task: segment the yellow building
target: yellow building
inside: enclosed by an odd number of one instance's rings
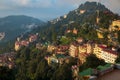
[[[95,46],[96,45],[92,42],[90,41],[86,44],[87,48],[87,52],[85,53],[91,54],[89,53],[93,53],[93,49]]]
[[[99,32],[97,32],[98,38],[104,38],[103,34]]]
[[[78,55],[78,46],[73,44],[71,44],[69,50],[69,55],[73,57],[77,57]]]
[[[79,47],[79,53],[86,53],[87,51],[87,46],[86,45],[82,45],[80,46]]]
[[[87,53],[79,53],[78,57],[82,65],[84,62],[86,62],[86,58],[90,55]]]
[[[79,46],[79,55],[78,56],[81,63],[82,65],[86,60],[86,59],[93,51],[94,46],[93,43],[87,42],[89,43]]]
[[[48,45],[47,50],[49,52],[51,52],[55,50],[57,48],[53,45]]]
[[[93,54],[94,54],[99,58],[101,58],[101,54],[102,48],[99,46],[97,45],[99,44],[95,44],[95,48],[93,50]]]
[[[120,20],[116,20],[114,21],[113,21],[109,28],[110,31],[119,30],[120,30]]]

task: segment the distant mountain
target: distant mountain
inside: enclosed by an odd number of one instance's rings
[[[45,24],[44,22],[38,19],[31,17],[23,15],[17,15],[19,16],[11,15],[13,16],[9,16],[2,18],[0,18],[0,33],[5,33],[5,36],[2,41],[1,39],[1,42],[4,42],[15,39],[16,37],[29,31],[39,26],[41,26]]]

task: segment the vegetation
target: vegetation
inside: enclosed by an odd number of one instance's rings
[[[0,80],[15,80],[15,70],[13,69],[8,69],[8,67],[0,67]]]
[[[72,60],[74,59],[71,59],[72,61],[71,60],[69,64],[65,63],[62,65],[57,64],[53,66],[49,66],[47,62],[44,58],[46,55],[51,55],[48,52],[47,53],[45,48],[42,50],[41,51],[37,49],[34,48],[30,49],[32,48],[27,48],[23,47],[17,54],[16,58],[16,62],[17,68],[16,70],[17,72],[15,80],[69,80],[67,79],[72,80],[72,75],[71,66],[76,63]],[[67,71],[67,75],[66,73]]]
[[[120,63],[120,50],[117,58],[115,62],[118,63]]]
[[[100,5],[98,6],[95,2],[91,3],[88,2],[83,5],[83,4],[79,7],[77,12],[78,12],[82,9],[88,10],[83,14],[77,14],[75,10],[68,13],[68,15],[66,19],[63,19],[54,24],[49,23],[47,24],[43,27],[39,27],[30,32],[33,33],[39,32],[40,36],[38,41],[44,44],[50,42],[48,43],[53,43],[67,45],[69,44],[76,39],[80,37],[81,37],[87,40],[94,40],[98,42],[102,42],[106,44],[107,43],[107,33],[103,33],[106,37],[103,39],[102,40],[98,39],[96,29],[100,28],[107,29],[113,19],[117,19],[119,15],[115,15],[102,5]],[[72,75],[71,66],[77,64],[77,60],[73,58],[71,58],[69,64],[67,63],[65,63],[61,65],[57,64],[53,66],[48,65],[46,59],[45,61],[45,56],[50,55],[52,55],[46,51],[46,48],[39,50],[34,47],[36,46],[32,44],[30,47],[22,47],[17,53],[15,62],[17,66],[16,69],[12,70],[7,69],[9,68],[3,68],[5,67],[0,68],[0,80],[2,79],[3,80],[73,80],[72,77]],[[106,63],[102,60],[97,58],[95,55],[91,54],[91,55],[87,57],[86,62],[81,66],[80,67],[80,71],[81,71],[88,68],[95,68],[100,65],[104,65]],[[99,10],[100,10],[100,22],[97,27],[96,25],[96,18],[97,14],[96,11]],[[13,45],[8,44],[10,45],[6,48],[2,49],[0,53],[4,53],[4,51],[11,51],[11,45],[13,48]],[[76,33],[75,35],[72,30],[74,29],[75,27],[78,31],[77,35]],[[118,57],[116,61],[116,62],[120,62],[120,57]],[[71,30],[71,32],[70,33],[66,33],[67,30]],[[120,41],[120,36],[118,36],[118,40]],[[70,23],[70,21],[74,21],[74,23]],[[117,33],[120,34],[120,32]]]
[[[89,68],[95,68],[100,65],[105,65],[106,64],[104,60],[99,59],[93,54],[92,54],[88,56],[85,63],[84,62],[82,66],[80,66],[80,69],[81,71],[86,69]]]
[[[25,34],[25,33],[30,31],[34,26],[35,29],[36,25],[38,26],[39,25],[40,26],[44,24],[45,23],[41,21],[41,20],[27,16],[21,15],[17,16],[13,15],[15,16],[9,16],[2,18],[0,18],[0,32],[5,32],[5,38],[1,41],[0,42],[0,43],[7,42],[11,40],[17,39],[15,38],[21,35],[21,34]]]

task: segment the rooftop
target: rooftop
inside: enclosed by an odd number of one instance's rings
[[[89,75],[93,74],[93,69],[92,68],[88,68],[88,69],[84,71],[79,73],[81,76],[91,76]]]

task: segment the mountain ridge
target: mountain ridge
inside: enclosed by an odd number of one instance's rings
[[[21,34],[31,30],[31,29],[35,28],[39,26],[41,26],[45,24],[46,23],[40,20],[39,19],[24,15],[11,15],[1,18],[0,19],[0,32],[5,32],[5,38],[0,42],[4,41],[2,42],[7,41],[14,39],[18,36],[21,35]]]
[[[45,29],[41,31],[39,31],[41,35],[43,35],[43,38],[48,38],[45,40],[49,40],[52,41],[52,38],[50,36],[54,35],[54,37],[57,36],[62,36],[67,34],[65,33],[67,30],[71,30],[75,28],[78,30],[78,34],[75,36],[80,37],[81,37],[85,38],[89,40],[93,39],[92,38],[96,40],[97,38],[98,40],[96,33],[97,35],[96,28],[103,28],[108,29],[112,21],[119,19],[120,19],[119,15],[117,15],[107,8],[103,4],[95,2],[87,2],[83,4],[82,4],[76,9],[69,12],[68,13],[68,14],[61,16],[55,19],[48,22],[47,29]],[[99,25],[97,25],[97,18],[98,16],[100,20],[99,21]],[[99,14],[97,13],[99,10]],[[45,36],[44,34],[45,32],[46,34]]]

